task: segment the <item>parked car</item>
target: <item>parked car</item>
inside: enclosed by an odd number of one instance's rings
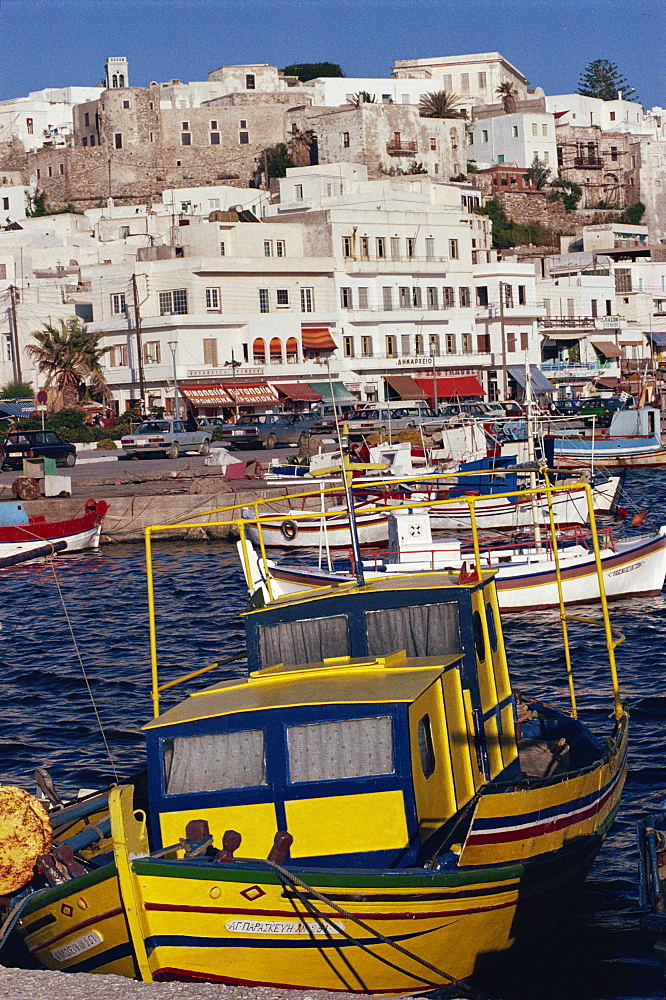
[[[358,402],[339,402],[335,404],[329,403],[322,403],[317,405],[310,410],[310,415],[314,417],[314,421],[311,432],[313,435],[318,435],[335,433],[336,428],[335,419],[336,410],[338,419],[341,423],[346,420],[349,415],[359,408]]]
[[[482,418],[485,416],[490,417],[494,416],[488,409],[487,404],[480,402],[460,402],[462,403],[448,404],[439,408],[439,416],[446,419],[454,419],[465,415]]]
[[[582,402],[578,415],[583,419],[585,426],[590,427],[595,423],[599,426],[609,426],[613,415],[616,411],[629,408],[633,401],[631,397],[624,399],[617,397],[592,397]]]
[[[3,467],[18,469],[22,468],[24,458],[36,458],[43,457],[55,460],[57,465],[72,467],[76,464],[76,448],[74,444],[63,441],[56,432],[47,430],[14,430],[9,433],[4,442],[5,453],[2,461]]]
[[[200,429],[209,429],[213,430],[217,427],[224,427],[230,424],[223,417],[214,416],[212,417],[197,417],[197,423]]]
[[[167,458],[176,459],[180,453],[195,451],[203,455],[209,455],[213,429],[202,429],[194,431],[187,430],[184,420],[149,420],[142,422],[133,434],[121,438],[121,447],[130,458],[137,458],[142,454],[164,454]]]
[[[313,414],[301,413],[266,413],[245,416],[235,424],[227,424],[222,429],[222,443],[228,447],[242,449],[262,446],[271,451],[277,444],[293,444],[304,445],[309,439],[315,420]]]
[[[433,414],[427,405],[418,401],[395,402],[370,404],[348,414],[345,420],[349,428],[350,436],[366,436],[371,433],[403,430],[409,428],[417,427],[425,421],[432,418]]]
[[[554,400],[550,403],[548,408],[550,413],[556,416],[563,416],[576,417],[579,415],[580,401],[568,398],[564,399]]]

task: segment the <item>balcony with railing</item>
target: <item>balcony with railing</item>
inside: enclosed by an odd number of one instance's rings
[[[410,155],[418,152],[418,143],[415,141],[409,141],[397,138],[395,138],[386,143],[386,151],[392,155],[398,155],[405,154]]]
[[[603,165],[602,157],[590,155],[591,156],[575,156],[573,159],[573,167],[580,169],[600,169]]]
[[[538,325],[545,330],[554,329],[595,329],[595,318],[587,316],[577,316],[546,316],[538,317]]]

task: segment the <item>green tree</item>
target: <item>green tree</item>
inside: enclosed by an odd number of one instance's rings
[[[111,398],[101,364],[101,359],[110,348],[99,346],[103,333],[90,333],[77,316],[66,320],[61,320],[58,326],[45,324],[43,329],[32,333],[37,343],[27,345],[27,351],[35,360],[38,372],[45,377],[45,390],[55,390],[55,402],[54,409],[59,410],[76,403],[88,393],[94,398],[107,402]]]
[[[269,177],[285,177],[287,169],[296,166],[289,152],[288,146],[282,142],[272,147],[266,148],[265,152],[267,171]]]
[[[435,92],[430,92],[422,95],[418,105],[420,117],[445,119],[452,118],[467,118],[467,111],[460,107],[460,98],[455,94],[442,90]]]
[[[597,98],[605,101],[618,100],[618,92],[621,91],[622,99],[634,101],[638,100],[636,92],[620,74],[617,65],[605,59],[598,59],[589,63],[581,75],[577,92],[582,95]]]
[[[0,389],[0,398],[9,400],[14,399],[23,399],[30,398],[34,395],[34,391],[30,383],[22,381],[11,381]]]
[[[546,166],[545,162],[535,159],[525,173],[524,177],[533,182],[537,190],[542,190],[548,181],[552,170]]]
[[[564,206],[567,213],[574,211],[577,207],[583,192],[581,187],[572,181],[559,178],[551,183],[552,190],[548,200],[555,201],[561,201]]]
[[[295,76],[302,82],[321,77],[344,77],[344,73],[342,69],[338,64],[334,64],[330,62],[320,62],[322,63],[294,64],[290,65],[281,70],[282,74],[286,76]]]
[[[505,113],[510,114],[516,112],[516,100],[519,95],[516,86],[510,81],[503,81],[496,89],[495,94],[500,97]]]
[[[481,208],[476,209],[476,214],[488,215],[492,222],[493,248],[499,249],[528,244],[553,247],[557,245],[557,234],[539,222],[523,224],[509,219],[497,199],[491,199]]]
[[[620,222],[636,225],[640,224],[645,211],[645,205],[641,202],[637,202],[626,208],[620,216]]]

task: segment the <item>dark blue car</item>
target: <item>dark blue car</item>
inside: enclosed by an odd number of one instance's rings
[[[56,464],[71,467],[76,464],[76,449],[73,444],[63,441],[56,432],[48,430],[16,430],[9,433],[4,442],[4,453],[3,467],[22,469],[24,458],[50,458],[56,461]]]

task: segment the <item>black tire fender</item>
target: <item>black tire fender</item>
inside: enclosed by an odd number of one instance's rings
[[[297,537],[298,531],[298,526],[296,522],[292,520],[284,520],[280,526],[280,531],[283,538],[287,541],[292,541]]]

